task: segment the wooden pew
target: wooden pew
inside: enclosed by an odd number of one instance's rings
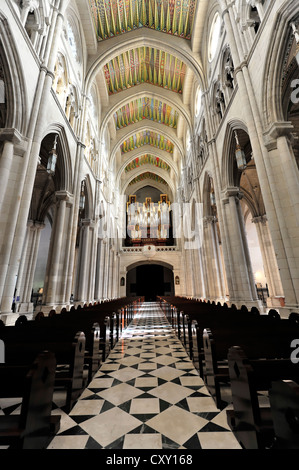
[[[237,346],[229,348],[228,355],[229,371],[233,402],[233,410],[226,410],[228,424],[243,449],[269,449],[275,447],[275,433],[273,421],[273,412],[270,406],[260,406],[259,401],[258,392],[263,391],[267,391],[271,393],[271,387],[274,382],[281,379],[299,379],[299,371],[295,364],[292,363],[290,359],[249,359],[243,350]]]
[[[87,371],[86,385],[88,384],[100,367],[101,363],[100,340],[100,328],[98,323],[90,321],[89,322],[77,321],[73,317],[71,321],[62,314],[49,317],[45,317],[37,321],[34,320],[28,321],[20,328],[24,335],[29,331],[36,330],[37,335],[43,337],[47,334],[49,337],[53,336],[53,338],[65,334],[65,337],[70,336],[74,336],[78,331],[82,331],[85,336],[84,364]],[[21,333],[18,330],[18,335]]]
[[[60,415],[55,415],[51,416],[53,392],[54,388],[56,361],[54,353],[47,351],[43,351],[38,354],[31,365],[26,366],[22,365],[9,366],[5,364],[0,364],[0,398],[22,397],[21,411],[19,415],[0,415],[0,445],[9,445],[9,448],[20,449],[45,449],[49,444],[60,427]]]
[[[28,365],[33,361],[39,351],[44,350],[52,351],[55,355],[56,359],[55,389],[62,388],[66,390],[66,412],[70,411],[86,385],[83,379],[84,356],[85,346],[85,336],[83,332],[79,331],[74,336],[71,331],[67,338],[64,331],[61,335],[58,331],[53,338],[53,332],[42,335],[40,331],[37,333],[27,331],[24,339],[24,333],[20,330],[7,326],[1,330],[0,336],[3,340],[5,344],[5,364],[14,366],[18,365]],[[16,330],[12,332],[11,328]]]
[[[182,324],[183,326],[183,333],[182,337],[185,348],[199,373],[202,378],[204,377],[205,358],[203,344],[203,330],[208,327],[211,329],[224,330],[231,327],[232,324],[235,328],[238,324],[242,328],[246,328],[246,325],[258,325],[271,324],[276,320],[271,317],[265,316],[257,316],[250,313],[235,309],[231,309],[217,306],[201,305],[193,305],[191,304],[185,307]]]
[[[205,329],[203,333],[204,353],[205,359],[204,380],[209,391],[220,409],[223,407],[221,396],[221,383],[229,383],[230,381],[227,356],[229,348],[235,345],[239,345],[244,351],[250,360],[263,358],[270,359],[278,359],[285,358],[290,359],[291,351],[291,343],[293,339],[299,337],[299,330],[287,320],[281,320],[278,322],[275,321],[263,324],[258,322],[248,323],[245,325],[230,325],[226,328],[213,329],[213,333],[209,328]]]
[[[291,380],[281,380],[279,381],[273,381],[269,393],[269,398],[275,436],[274,449],[299,449],[299,386],[297,381],[297,383]]]
[[[64,317],[64,321],[71,325],[74,321],[84,331],[86,325],[90,325],[96,323],[99,325],[100,331],[100,342],[101,360],[104,362],[115,344],[116,338],[116,314],[112,311],[107,313],[107,308],[103,309],[102,305],[97,309],[92,309],[88,307],[75,310],[76,311],[69,312],[63,315],[56,315],[55,320],[59,322],[60,317]]]

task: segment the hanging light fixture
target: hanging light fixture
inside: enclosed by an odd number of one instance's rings
[[[235,153],[238,169],[242,171],[245,169],[246,169],[247,165],[245,154],[239,142],[238,136],[236,130],[235,133],[236,144],[236,149]]]
[[[213,189],[210,193],[210,197],[211,205],[212,206],[216,205],[216,199],[215,194]]]
[[[84,210],[85,206],[85,181],[84,179],[81,183],[81,188],[79,204],[79,210],[82,211]]]
[[[53,176],[55,173],[56,164],[57,160],[57,154],[56,150],[57,144],[58,135],[56,135],[54,141],[53,147],[51,151],[49,153],[47,167],[47,171],[49,175]]]

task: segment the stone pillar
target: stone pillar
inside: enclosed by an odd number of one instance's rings
[[[200,293],[199,295],[200,289],[200,284],[197,259],[198,250],[196,249],[192,250],[190,250],[191,261],[192,263],[193,283],[193,297],[198,298],[200,297]]]
[[[224,298],[224,284],[221,259],[219,249],[219,245],[218,238],[216,232],[216,227],[217,219],[213,216],[207,216],[204,218],[205,236],[205,244],[207,255],[207,270],[209,274],[209,299],[217,301]]]
[[[0,211],[1,215],[0,234],[0,311],[10,313],[15,286],[15,278],[17,274],[17,269],[10,278],[10,287],[8,290],[7,281],[7,273],[9,269],[10,261],[10,255],[15,234],[14,232],[17,215],[14,211],[15,207],[12,198],[19,200],[21,194],[17,188],[18,179],[16,175],[17,169],[12,170],[14,162],[18,159],[18,150],[22,137],[16,129],[3,129],[0,133],[0,139],[3,143],[2,152],[0,158]]]
[[[254,306],[261,307],[259,302],[257,296],[248,247],[245,230],[243,217],[241,212],[240,203],[240,199],[241,195],[238,188],[232,188],[226,192],[226,198],[223,202],[226,214],[226,221],[228,229],[228,233],[229,237],[228,242],[230,246],[230,264],[229,268],[230,284],[231,289],[229,293],[231,303],[235,303],[240,306],[244,304],[249,307]]]
[[[33,284],[40,241],[41,231],[45,226],[43,223],[30,221],[29,220],[22,258],[22,265],[21,263],[18,279],[16,295],[20,297],[17,308],[18,313],[33,313],[33,305],[31,301],[32,288]]]
[[[108,294],[108,298],[111,299],[113,298],[113,277],[114,269],[115,257],[115,253],[114,246],[113,248],[110,244],[109,263],[108,283],[108,289],[107,287]]]
[[[256,226],[260,246],[263,260],[263,264],[269,292],[269,298],[266,305],[270,308],[276,308],[284,305],[284,296],[276,258],[270,233],[267,218],[266,216],[253,217],[252,221]]]
[[[3,143],[3,148],[1,153],[0,162],[0,209],[2,214],[2,206],[10,176],[11,176],[11,171],[15,150],[15,144],[18,144],[21,140],[21,136],[17,130],[3,130],[0,135],[0,139]]]
[[[89,259],[90,267],[88,275],[89,280],[88,293],[88,301],[92,303],[95,299],[94,294],[95,289],[96,267],[96,261],[97,237],[96,222],[92,220],[90,228],[90,246]]]
[[[110,248],[109,241],[107,238],[105,245],[105,258],[103,274],[103,299],[107,299],[108,297],[108,286],[109,276],[110,256]]]
[[[76,247],[78,224],[79,202],[81,187],[81,177],[80,179],[82,165],[82,161],[84,157],[84,152],[85,146],[80,142],[78,142],[77,147],[77,151],[75,163],[75,167],[74,174],[75,176],[73,185],[74,189],[74,202],[72,208],[70,225],[71,229],[69,248],[69,257],[67,274],[66,295],[66,299],[70,299],[71,294],[75,294],[73,293],[75,283],[74,281],[75,273],[74,275],[75,268],[74,270],[76,255]]]
[[[269,154],[269,161],[271,168],[269,175],[273,182],[273,186],[272,190],[274,202],[274,214],[278,220],[279,226],[277,230],[273,230],[272,223],[272,213],[267,212],[268,219],[282,284],[286,306],[290,311],[299,308],[299,196],[299,172],[296,163],[291,144],[291,137],[292,125],[289,123],[274,123],[269,131],[265,135],[265,141]]]
[[[206,280],[207,278],[204,271],[203,258],[203,243],[202,241],[202,245],[199,249],[197,255],[198,268],[199,286],[199,298],[204,299],[206,298]]]
[[[125,267],[120,267],[119,274],[119,297],[126,297],[127,295],[127,285],[126,287],[127,281],[127,271]],[[120,282],[122,278],[124,278],[124,282],[122,285]],[[128,294],[130,294],[129,292]]]
[[[113,276],[112,280],[113,284],[112,298],[118,298],[119,296],[119,281],[120,279],[119,274],[120,260],[120,256],[118,252],[115,252],[114,257],[114,263]]]
[[[290,123],[280,122],[272,124],[270,129],[265,132],[262,122],[260,110],[257,102],[246,60],[240,63],[240,57],[237,45],[238,38],[234,30],[235,24],[233,17],[232,3],[228,6],[226,0],[219,0],[223,10],[223,16],[235,66],[235,74],[239,89],[240,103],[247,117],[247,126],[265,207],[281,277],[286,303],[290,310],[299,308],[298,293],[298,286],[299,278],[296,266],[296,252],[298,252],[298,238],[295,234],[295,225],[297,224],[295,206],[298,199],[298,168],[295,168],[295,158],[291,163],[291,150],[285,137],[293,131]],[[291,230],[288,229],[291,223]]]
[[[43,311],[46,312],[55,307],[57,303],[61,303],[61,299],[57,299],[57,291],[59,291],[60,286],[63,281],[64,269],[63,270],[64,253],[63,249],[65,245],[65,234],[67,233],[66,226],[66,217],[67,203],[70,199],[70,194],[65,191],[58,191],[56,194],[56,201],[55,216],[52,231],[45,280],[43,296]]]
[[[0,260],[0,296],[1,304],[0,309],[2,314],[6,314],[11,312],[11,304],[15,288],[16,278],[19,268],[20,260],[25,237],[28,216],[34,184],[39,153],[44,130],[44,116],[47,111],[47,106],[50,95],[50,90],[52,85],[53,73],[63,22],[63,14],[70,0],[55,0],[55,4],[51,5],[53,9],[52,19],[46,45],[43,64],[41,65],[39,77],[34,100],[31,110],[26,140],[21,162],[12,164],[17,166],[14,171],[18,170],[18,184],[16,185],[15,174],[11,171],[10,173],[12,184],[16,188],[14,198],[15,199],[11,199],[9,220],[5,228],[5,235],[3,239],[5,243],[4,255]],[[8,182],[7,193],[11,190]]]
[[[88,279],[89,277],[88,270],[90,266],[90,260],[89,256],[90,248],[90,230],[91,220],[85,219],[81,221],[80,237],[79,252],[77,262],[77,287],[75,295],[75,300],[84,303],[88,301]]]
[[[16,294],[17,306],[16,311],[20,310],[20,305],[22,302],[24,298],[25,285],[26,277],[24,273],[26,273],[27,267],[27,257],[29,241],[31,232],[31,228],[33,225],[33,221],[29,220],[27,225],[27,229],[23,247],[22,254],[19,271],[18,272],[18,276],[16,290]]]
[[[102,239],[98,238],[97,241],[96,263],[95,287],[94,292],[94,299],[97,301],[101,299],[101,287],[103,276],[102,264],[103,254],[103,243]]]

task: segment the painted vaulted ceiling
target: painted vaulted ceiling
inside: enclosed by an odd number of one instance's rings
[[[90,4],[92,12],[96,34],[99,41],[105,40],[138,28],[146,27],[188,39],[191,39],[192,33],[194,16],[197,0],[90,0]]]
[[[187,66],[182,60],[175,55],[160,49],[142,45],[141,41],[137,48],[135,44],[130,47],[130,33],[125,37],[128,41],[126,50],[105,63],[103,67],[106,89],[109,98],[126,90],[130,90],[131,100],[115,109],[112,120],[116,131],[135,125],[141,121],[150,120],[171,128],[177,132],[180,114],[177,110],[178,95],[183,95]],[[165,33],[165,43],[168,39],[167,35],[175,35],[185,42],[192,38],[195,10],[200,0],[89,0],[100,51],[102,41],[107,41],[111,38],[142,28],[146,28]],[[129,152],[148,144],[159,150],[174,154],[175,144],[166,137],[161,130],[157,133],[149,130],[137,131],[120,144],[121,154],[126,156]],[[155,169],[163,169],[168,175],[171,169],[155,152],[156,156],[146,154],[130,162],[124,170],[125,174],[147,163],[153,166],[152,172],[146,172],[140,176],[141,180],[147,179],[156,180]],[[142,96],[135,97],[133,88],[142,84],[147,84],[167,90],[168,96],[167,103],[163,102],[163,98],[155,98],[155,91],[151,89],[152,97]],[[171,95],[176,105],[171,107]]]
[[[142,131],[136,133],[122,143],[121,148],[122,155],[133,150],[141,147],[144,145],[150,145],[157,148],[161,150],[167,151],[167,152],[172,154],[174,149],[174,144],[164,136],[159,134],[152,131]]]
[[[118,130],[143,120],[147,119],[164,124],[172,128],[176,129],[177,127],[178,113],[170,106],[156,99],[152,99],[145,97],[133,101],[118,110],[114,115],[116,130]]]
[[[146,172],[139,175],[130,181],[129,186],[133,186],[133,185],[142,181],[151,180],[155,181],[158,183],[168,186],[168,184],[163,178],[159,176],[154,173],[150,172]]]
[[[168,172],[169,173],[170,172],[170,168],[168,164],[161,159],[161,158],[150,155],[147,155],[149,154],[136,158],[126,166],[125,171],[127,173],[146,164],[152,165],[156,167],[164,170]]]
[[[148,47],[140,47],[135,49],[129,50],[108,62],[104,67],[104,72],[109,96],[113,94],[132,87],[142,83],[149,83],[181,94],[183,91],[184,80],[186,72],[186,65],[180,60],[170,54],[163,51]]]

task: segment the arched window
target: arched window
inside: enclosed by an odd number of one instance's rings
[[[250,16],[249,18],[251,22],[253,30],[255,30],[254,31],[256,35],[258,31],[261,23],[261,20],[256,6],[251,6],[250,11]]]
[[[235,86],[234,67],[230,49],[231,48],[227,47],[224,53],[223,59],[222,72],[222,82],[224,87],[227,100],[229,100],[231,96]]]
[[[33,46],[38,54],[41,52],[43,44],[43,40],[46,33],[48,27],[45,20],[45,14],[42,0],[21,0],[20,4],[21,8],[21,20],[24,27]]]
[[[209,62],[212,62],[216,54],[218,47],[220,37],[221,27],[221,19],[219,13],[217,12],[214,17],[211,25],[209,38],[208,45],[208,56]]]
[[[5,87],[4,74],[3,67],[1,61],[0,62],[0,128],[4,128],[6,124],[6,96]]]
[[[191,140],[190,133],[189,129],[187,129],[186,136],[186,152],[189,152],[191,148]]]
[[[76,125],[78,117],[78,101],[76,88],[71,84],[69,84],[68,90],[69,92],[66,101],[65,113],[67,118],[69,121],[74,131],[76,131]]]
[[[216,126],[217,124],[219,125],[224,115],[226,107],[224,94],[221,86],[220,82],[217,82],[215,86],[214,102],[215,110],[216,122]]]
[[[66,34],[67,38],[72,54],[74,58],[78,64],[81,64],[82,60],[81,48],[80,45],[78,29],[77,28],[74,24],[74,22],[72,18],[67,19],[66,28]]]
[[[68,84],[67,71],[66,62],[64,56],[60,53],[58,53],[57,61],[56,62],[54,72],[55,77],[52,86],[58,97],[60,103],[63,109],[65,110],[66,101],[69,89],[68,88]]]
[[[195,101],[195,117],[198,117],[200,113],[201,109],[202,101],[202,92],[200,87],[198,87],[196,92]]]

